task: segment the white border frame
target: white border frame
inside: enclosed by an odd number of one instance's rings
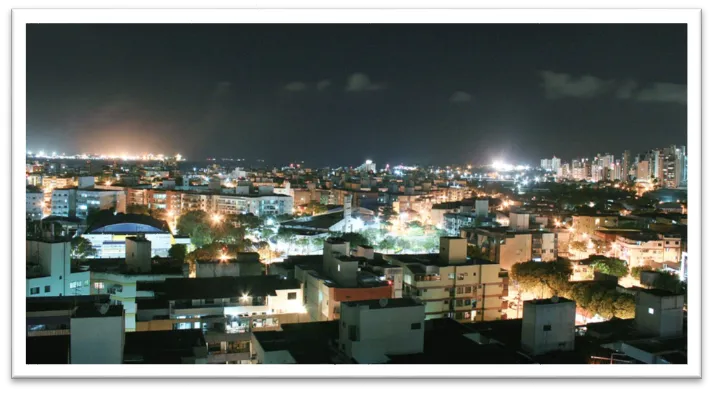
[[[12,273],[12,374],[13,378],[134,377],[146,378],[157,377],[186,378],[246,377],[250,378],[377,377],[440,378],[469,377],[496,378],[606,377],[621,378],[645,377],[650,378],[701,378],[701,303],[702,261],[701,223],[701,12],[697,9],[400,9],[81,9],[15,9],[12,13],[12,198],[16,205],[12,212]],[[21,267],[25,259],[24,212],[18,205],[24,200],[25,180],[21,173],[25,161],[26,121],[26,29],[26,23],[684,23],[688,24],[688,125],[689,183],[688,187],[689,215],[689,282],[688,365],[644,365],[606,366],[571,365],[371,365],[336,366],[332,365],[267,365],[238,367],[234,365],[126,365],[110,366],[90,365],[54,366],[25,364],[25,271]]]

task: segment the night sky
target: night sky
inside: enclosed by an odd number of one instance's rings
[[[301,159],[308,165],[357,165],[369,158],[380,164],[413,164],[488,163],[495,159],[531,165],[552,154],[568,159],[608,152],[619,155],[625,148],[637,152],[656,147],[686,143],[686,25],[299,25],[27,25],[27,134],[29,150],[105,154],[178,153],[196,160],[212,157],[263,159],[278,165]]]

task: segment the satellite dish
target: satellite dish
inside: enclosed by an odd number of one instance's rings
[[[379,300],[379,304],[382,308],[387,306],[388,304],[388,299],[384,298],[383,298]]]
[[[551,298],[551,302],[554,303],[558,303],[559,299],[559,297],[558,296],[554,296]]]

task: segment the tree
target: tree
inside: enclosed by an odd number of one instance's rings
[[[132,214],[149,215],[149,209],[147,206],[143,205],[130,205],[126,207],[126,213],[128,214]]]
[[[310,201],[305,207],[305,212],[306,214],[315,215],[326,213],[328,210],[326,206],[319,203],[320,202]]]
[[[358,233],[348,232],[350,233],[344,233],[341,237],[345,240],[349,242],[351,246],[366,245],[370,245],[368,239],[364,236]]]
[[[646,265],[641,265],[643,266],[639,266],[633,267],[631,269],[631,275],[634,279],[639,280],[640,280],[641,276],[641,272],[646,271],[654,271],[654,268],[650,266]]]
[[[488,260],[489,259],[489,255],[485,252],[484,252],[482,248],[472,244],[468,244],[467,249],[467,256],[472,259],[484,259]]]
[[[393,237],[387,236],[378,244],[378,249],[382,251],[388,252],[393,251],[396,247],[396,243]]]
[[[587,243],[583,241],[570,241],[569,244],[570,249],[571,249],[577,252],[587,252],[588,248]]]
[[[105,209],[101,210],[94,208],[90,208],[87,215],[86,222],[87,226],[91,226],[95,223],[104,220],[108,219],[114,215],[115,211],[111,209]]]
[[[611,242],[607,240],[603,240],[594,239],[592,242],[594,246],[594,249],[597,254],[604,254],[608,253],[611,249]]]
[[[572,272],[571,264],[565,260],[559,260],[552,262],[536,262],[532,261],[515,264],[511,269],[510,275],[518,284],[523,291],[539,294],[543,297],[564,294],[569,288],[567,284]]]
[[[629,273],[628,268],[625,261],[620,259],[614,258],[608,258],[604,259],[599,259],[593,262],[592,265],[593,269],[602,273],[618,277],[620,278],[627,275]]]
[[[80,236],[77,236],[71,240],[71,254],[72,258],[79,259],[83,259],[97,255],[96,254],[96,250],[92,247],[92,243],[88,240]]]
[[[663,271],[659,271],[659,276],[653,281],[653,287],[655,288],[672,292],[676,294],[685,294],[687,288],[684,282],[680,281],[677,275],[672,274]]]
[[[189,234],[192,243],[198,248],[211,244],[213,241],[212,232],[210,226],[202,223],[196,225]]]
[[[177,228],[180,234],[184,234],[191,235],[194,231],[199,225],[204,225],[209,224],[210,218],[207,212],[200,210],[196,210],[192,211],[189,211],[181,215],[178,219],[177,224]]]
[[[315,237],[311,239],[311,246],[316,249],[320,250],[323,249],[324,243],[324,239],[319,237]]]
[[[183,262],[186,260],[187,252],[186,245],[184,244],[173,244],[169,250],[168,253],[169,257],[176,260]]]
[[[614,303],[614,316],[621,319],[630,319],[635,317],[635,309],[636,305],[634,296],[627,294],[621,293],[618,297]]]
[[[388,205],[383,206],[380,208],[381,214],[382,222],[389,222],[393,216],[397,215],[393,207],[394,206],[390,204]]]

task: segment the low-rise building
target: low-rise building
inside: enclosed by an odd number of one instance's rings
[[[139,285],[139,289],[154,294],[152,299],[138,301],[137,331],[200,329],[204,332],[208,348],[208,363],[250,363],[250,335],[252,331],[277,330],[285,323],[309,322],[303,301],[302,285],[295,280],[272,276],[262,276],[168,279],[161,283],[145,284]]]
[[[161,221],[146,215],[132,214],[116,214],[97,221],[87,228],[81,236],[90,241],[95,250],[97,258],[126,258],[126,237],[142,235],[151,242],[151,256],[168,257],[168,251],[175,240],[170,229],[165,221]]]

